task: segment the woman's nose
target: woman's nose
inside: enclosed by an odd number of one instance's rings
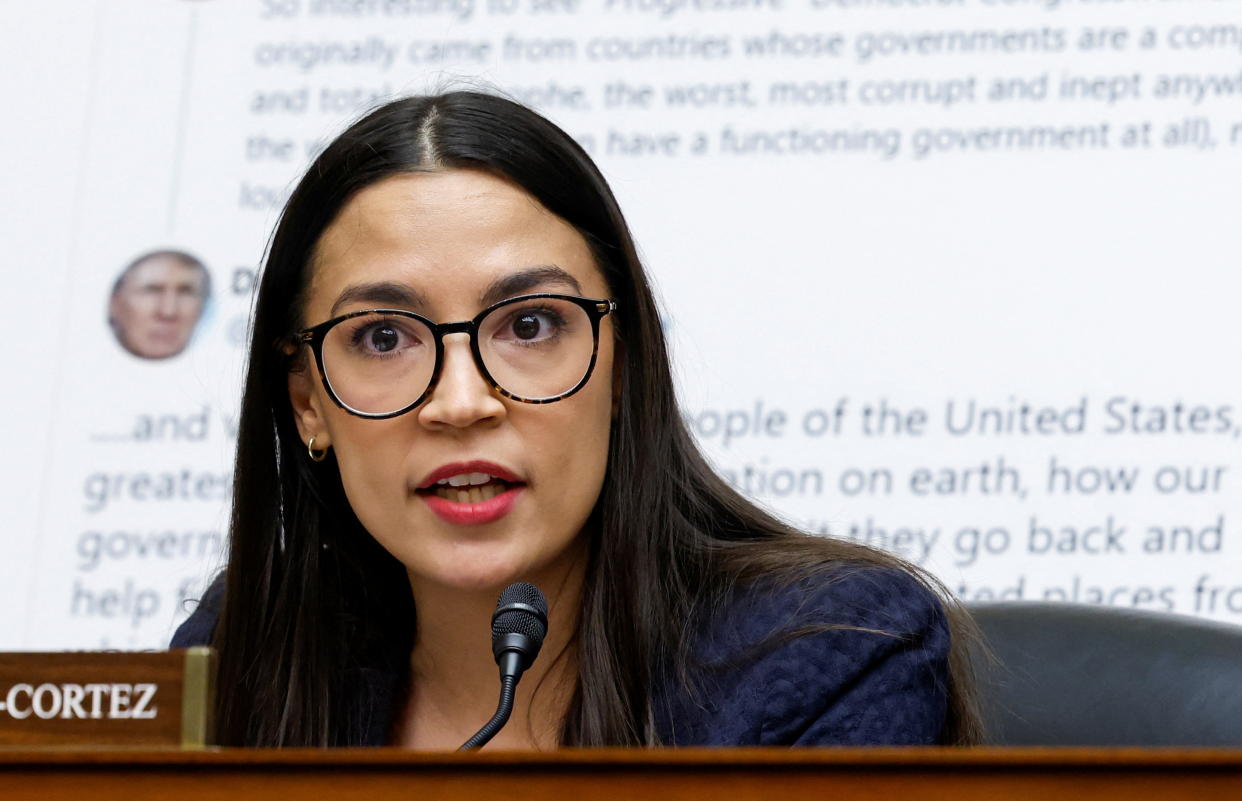
[[[444,338],[444,354],[438,379],[429,397],[418,412],[420,422],[429,427],[465,428],[481,422],[494,422],[504,417],[506,410],[504,403],[484,377],[476,364],[470,347],[469,336],[465,334],[450,334]]]

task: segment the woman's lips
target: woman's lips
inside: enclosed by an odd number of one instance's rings
[[[518,483],[522,480],[511,471],[496,463],[484,460],[473,460],[462,462],[456,462],[440,466],[428,474],[416,487],[421,490],[432,488],[439,480],[449,478],[453,476],[472,473],[485,473],[508,483]]]
[[[420,491],[416,494],[423,499],[434,513],[448,523],[459,525],[476,525],[494,522],[501,519],[510,512],[524,488],[524,485],[509,485],[501,492],[490,499],[477,502],[463,502],[450,500],[432,492]]]

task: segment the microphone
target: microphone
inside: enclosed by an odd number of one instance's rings
[[[471,750],[482,746],[492,739],[507,722],[512,712],[516,686],[522,674],[536,659],[547,631],[547,603],[542,593],[532,583],[518,582],[507,586],[500,596],[492,620],[492,650],[500,672],[501,686],[499,703],[495,714],[481,729],[460,747],[459,751]]]

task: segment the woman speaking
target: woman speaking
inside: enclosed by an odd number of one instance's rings
[[[217,720],[222,744],[257,746],[393,745],[454,749],[491,716],[498,680],[487,629],[501,588],[520,580],[539,586],[547,596],[547,639],[516,694],[512,719],[491,747],[970,743],[979,736],[965,656],[970,622],[931,578],[890,556],[855,544],[800,534],[749,503],[712,472],[681,420],[657,309],[624,219],[598,168],[570,137],[534,112],[497,96],[462,92],[394,101],[359,120],[321,154],[293,192],[273,237],[258,293],[240,423],[228,567],[174,638],[174,645],[210,644],[219,651]]]

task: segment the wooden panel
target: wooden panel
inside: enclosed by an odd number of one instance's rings
[[[173,746],[205,744],[210,728],[210,652],[207,648],[186,651],[152,652],[0,653],[0,746],[66,746],[100,744],[111,746]],[[190,687],[184,684],[188,665],[192,666]]]
[[[503,753],[431,754],[393,749],[253,751],[240,749],[199,752],[0,751],[0,786],[19,796],[28,791],[43,801],[88,798],[123,801],[216,799],[234,794],[251,799],[305,797],[383,801],[387,799],[431,798],[443,801],[504,797],[576,801],[609,801],[613,799],[721,801],[824,801],[941,799],[945,801],[1083,799],[1139,801],[1242,799],[1242,751],[1154,749],[802,749],[566,750],[550,754]]]

